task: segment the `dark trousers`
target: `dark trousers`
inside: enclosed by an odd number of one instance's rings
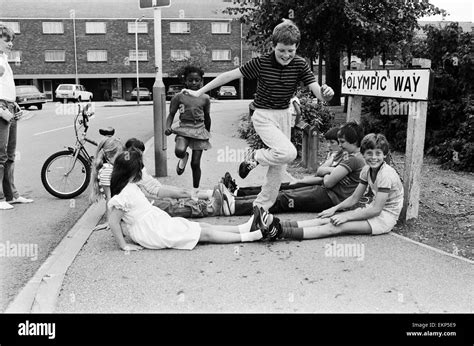
[[[255,186],[251,187],[242,187],[237,190],[237,197],[240,197],[258,195],[261,191],[261,186]],[[298,188],[303,187],[313,186],[313,184],[299,183],[294,184],[286,183],[282,183],[280,186],[280,191],[285,190],[289,190]]]
[[[17,137],[17,120],[13,119],[9,122],[0,117],[0,181],[2,182],[2,186],[0,189],[0,201],[6,200],[9,201],[19,197],[17,190],[14,184],[14,166]],[[7,107],[9,111],[13,114],[15,113],[15,108],[13,103],[7,102],[0,100],[0,105]]]
[[[208,204],[207,201],[201,200],[196,201],[192,199],[186,198],[179,199],[173,198],[157,198],[153,196],[147,195],[148,199],[150,199],[154,201],[153,205],[161,209],[173,217],[194,218],[200,218],[210,216],[214,216],[209,213],[207,207]]]
[[[306,186],[289,189],[280,190],[275,203],[269,210],[273,214],[297,212],[320,212],[335,205],[329,197],[325,188],[319,185],[313,185],[307,186],[305,183]],[[235,198],[235,215],[252,215],[253,202],[257,195],[252,196],[238,197]]]

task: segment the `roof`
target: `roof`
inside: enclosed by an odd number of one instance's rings
[[[450,23],[454,22],[456,21],[421,21],[422,20],[418,21],[418,23],[421,27],[429,25],[436,26],[441,25],[442,27]],[[460,28],[461,27],[463,31],[464,32],[472,32],[473,22],[458,22]]]
[[[6,19],[25,19],[70,18],[70,10],[74,8],[76,19],[87,18],[115,19],[124,18],[137,18],[143,15],[147,18],[153,18],[153,9],[139,9],[139,0],[0,0],[1,18]],[[226,8],[232,6],[232,1],[218,0],[171,0],[171,6],[168,8],[162,8],[162,18],[179,18],[180,10],[184,10],[184,17],[192,19],[233,18],[230,16],[221,12]]]

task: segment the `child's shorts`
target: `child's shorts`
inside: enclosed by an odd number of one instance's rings
[[[378,235],[387,233],[391,231],[397,222],[398,218],[397,216],[383,209],[379,215],[369,219],[367,221],[371,227],[372,231],[372,235]]]

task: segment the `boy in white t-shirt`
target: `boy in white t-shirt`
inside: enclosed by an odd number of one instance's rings
[[[337,205],[318,214],[318,218],[312,220],[283,222],[279,225],[279,220],[275,217],[273,223],[278,226],[269,228],[276,230],[268,237],[272,239],[283,238],[306,239],[319,238],[345,234],[368,234],[377,235],[390,232],[396,224],[403,206],[403,185],[396,171],[384,161],[388,153],[389,145],[384,135],[371,133],[365,136],[361,143],[361,148],[366,164],[360,174],[360,183],[352,195]],[[340,210],[352,207],[361,199],[366,189],[368,184],[374,193],[375,198],[368,206],[335,214]]]

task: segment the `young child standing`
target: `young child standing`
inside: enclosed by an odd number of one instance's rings
[[[136,183],[141,180],[143,166],[142,155],[140,151],[131,149],[120,154],[115,160],[111,183],[111,193],[112,197],[108,203],[110,209],[109,218],[110,227],[121,249],[126,251],[139,250],[143,248],[154,249],[172,248],[192,250],[198,242],[225,243],[247,242],[260,240],[268,231],[263,220],[263,216],[257,211],[245,224],[234,226],[213,225],[202,223],[192,222],[180,217],[172,217],[160,209],[151,205]],[[124,238],[124,231],[133,241],[137,244],[127,243]],[[120,220],[124,220],[126,228],[121,226]]]
[[[361,144],[361,151],[367,164],[360,173],[360,183],[352,195],[340,203],[320,213],[317,219],[294,222],[282,222],[279,232],[274,233],[271,238],[282,238],[305,239],[319,238],[343,234],[368,234],[377,235],[390,232],[396,224],[403,205],[403,185],[396,171],[383,160],[388,156],[389,144],[384,135],[371,133],[364,137]],[[368,184],[376,196],[374,200],[366,207],[335,214],[337,211],[354,206],[362,197]]]
[[[308,86],[316,97],[324,101],[329,101],[335,93],[327,85],[319,86],[305,59],[296,55],[296,51],[299,44],[301,35],[299,30],[294,23],[285,19],[281,24],[276,26],[272,34],[273,52],[253,59],[239,68],[223,73],[198,90],[183,89],[182,93],[198,97],[215,88],[236,79],[244,77],[257,80],[257,92],[254,102],[255,110],[252,116],[252,121],[256,132],[269,149],[262,149],[249,153],[248,159],[240,164],[239,171],[240,178],[245,178],[253,168],[260,164],[269,168],[261,191],[253,204],[267,210],[273,205],[277,197],[286,165],[296,158],[297,152],[290,140],[290,132],[291,116],[289,112],[289,103],[296,90],[299,80]]]
[[[208,95],[203,94],[196,98],[182,93],[179,93],[173,97],[170,103],[170,112],[167,119],[165,134],[169,136],[172,132],[176,134],[175,143],[175,155],[180,159],[176,169],[178,175],[183,174],[189,155],[187,151],[188,146],[192,151],[191,166],[193,178],[193,186],[196,191],[199,187],[201,176],[201,158],[203,150],[207,150],[211,148],[209,140],[211,123],[210,116],[210,99]],[[202,69],[188,64],[183,71],[183,75],[186,87],[191,90],[197,90],[202,87],[204,73]],[[180,114],[179,117],[180,122],[178,127],[172,128],[174,117],[178,109]]]

